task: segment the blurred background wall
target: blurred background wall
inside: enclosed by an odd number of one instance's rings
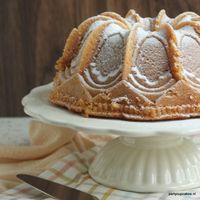
[[[200,14],[200,0],[0,0],[0,116],[24,116],[23,109],[21,105],[21,98],[26,94],[34,87],[50,82],[54,75],[54,63],[61,54],[67,36],[73,27],[78,25],[85,19],[91,16],[96,15],[104,11],[114,11],[124,16],[129,9],[135,9],[141,16],[156,16],[160,9],[165,9],[171,18],[182,12],[190,10]]]

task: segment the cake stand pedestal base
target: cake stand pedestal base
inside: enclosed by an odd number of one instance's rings
[[[138,138],[128,137],[119,137],[110,142],[99,152],[89,169],[89,173],[94,180],[104,185],[115,188],[128,191],[143,192],[159,192],[181,190],[194,188],[200,186],[200,151],[196,145],[189,139],[183,137],[173,136],[155,136],[151,137]]]

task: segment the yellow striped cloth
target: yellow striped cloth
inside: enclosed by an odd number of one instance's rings
[[[79,152],[74,152],[64,157],[54,164],[54,165],[44,172],[40,174],[40,177],[60,183],[77,189],[91,194],[95,196],[101,200],[158,200],[185,200],[200,199],[200,189],[195,189],[188,192],[196,195],[190,196],[180,195],[174,196],[170,196],[169,193],[138,193],[122,191],[110,188],[97,183],[89,176],[88,171],[88,167],[94,158],[96,154],[100,149],[99,145],[94,147],[81,153]],[[14,188],[6,191],[0,194],[0,199],[6,200],[10,200],[41,199],[52,199],[47,196],[39,192],[26,184],[20,184]],[[186,191],[183,192],[186,193]]]

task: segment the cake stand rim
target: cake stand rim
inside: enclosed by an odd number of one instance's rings
[[[38,120],[42,121],[46,123],[51,124],[58,126],[66,127],[74,129],[83,131],[89,134],[91,133],[104,134],[104,133],[115,134],[121,136],[139,137],[162,136],[188,136],[198,134],[198,131],[200,131],[200,119],[196,118],[180,120],[162,121],[147,122],[135,121],[129,121],[117,119],[101,118],[88,118],[84,117],[79,114],[71,112],[66,109],[55,106],[48,102],[48,95],[52,87],[52,83],[33,88],[27,95],[22,98],[22,104],[24,108],[24,112],[28,115]],[[195,127],[190,127],[191,125],[195,125]]]

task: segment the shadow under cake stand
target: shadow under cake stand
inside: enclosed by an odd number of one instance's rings
[[[200,151],[197,145],[192,142],[188,136],[196,134],[200,131],[200,119],[177,120],[171,121],[147,122],[139,122],[119,120],[92,118],[86,118],[74,113],[70,112],[65,109],[55,106],[48,102],[48,95],[52,88],[52,84],[48,84],[34,89],[26,96],[22,100],[25,113],[35,118],[45,122],[59,126],[72,128],[90,134],[94,133],[105,134],[115,134],[119,136],[106,144],[99,152],[89,168],[89,173],[94,180],[104,185],[123,190],[141,192],[158,192],[171,191],[194,188],[200,186]]]

